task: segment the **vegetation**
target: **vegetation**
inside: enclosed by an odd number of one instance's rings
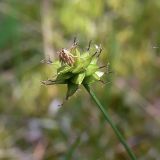
[[[140,160],[158,160],[160,157],[160,144],[159,140],[160,128],[160,121],[159,117],[160,113],[160,76],[159,72],[160,68],[160,60],[159,56],[160,48],[160,22],[159,20],[160,4],[159,0],[148,1],[110,0],[93,0],[89,1],[83,0],[43,0],[39,1],[35,0],[30,1],[12,0],[1,0],[0,5],[0,113],[0,159],[22,159],[51,160],[64,159],[103,160],[107,159],[114,160],[128,160],[129,158],[119,141],[99,110],[95,107],[85,90],[80,88],[75,96],[66,101],[64,105],[60,107],[66,92],[66,87],[62,85],[55,85],[48,87],[41,85],[40,81],[51,78],[56,71],[54,65],[44,65],[39,62],[43,59],[58,59],[57,51],[61,48],[68,48],[72,43],[74,37],[78,37],[80,49],[87,47],[88,41],[92,40],[94,44],[102,44],[103,50],[99,62],[99,67],[110,62],[110,67],[113,73],[109,74],[106,78],[109,84],[97,84],[92,86],[96,94],[111,117],[117,128],[121,131],[130,147]]]

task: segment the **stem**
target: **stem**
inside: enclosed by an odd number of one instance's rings
[[[65,159],[66,160],[72,160],[73,153],[74,153],[76,149],[79,144],[81,139],[81,135],[79,135],[76,139],[72,146],[70,147]]]
[[[108,113],[104,108],[100,102],[97,98],[93,91],[92,90],[88,85],[84,85],[84,86],[97,105],[103,114],[106,120],[110,125],[114,131],[119,140],[122,144],[126,150],[131,160],[135,160],[137,159],[135,155],[131,149],[127,144],[124,139],[122,135],[118,129],[112,121]]]

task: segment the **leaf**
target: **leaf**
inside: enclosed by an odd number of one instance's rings
[[[78,84],[74,84],[70,82],[69,84],[68,82],[68,88],[66,96],[66,100],[71,96],[77,91],[79,85]]]
[[[74,84],[78,84],[79,85],[83,82],[85,75],[84,71],[83,73],[78,74],[73,77],[72,81]]]

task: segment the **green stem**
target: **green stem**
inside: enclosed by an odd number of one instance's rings
[[[131,160],[135,160],[137,159],[135,155],[128,145],[127,144],[124,139],[122,135],[118,129],[112,121],[108,113],[104,108],[100,102],[97,98],[93,91],[92,90],[88,85],[84,85],[84,86],[90,95],[98,106],[101,111],[103,114],[106,120],[110,125],[114,131],[119,140],[122,144],[126,150],[129,155],[131,159]]]
[[[81,135],[79,135],[76,139],[72,146],[70,147],[68,152],[65,158],[65,160],[72,160],[72,157],[77,147],[80,143],[81,137]]]

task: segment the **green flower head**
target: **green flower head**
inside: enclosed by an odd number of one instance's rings
[[[81,84],[84,85],[90,85],[94,83],[95,82],[99,81],[103,82],[102,80],[102,76],[106,73],[99,70],[102,68],[108,67],[106,66],[99,67],[97,63],[99,57],[102,51],[102,50],[101,46],[97,46],[96,45],[95,50],[92,54],[90,50],[91,40],[88,47],[86,51],[82,53],[81,54],[76,41],[75,39],[74,42],[72,46],[68,49],[64,49],[64,48],[59,51],[58,52],[59,56],[59,60],[54,62],[50,60],[46,61],[46,60],[41,61],[43,62],[51,64],[55,67],[57,68],[57,73],[56,78],[43,81],[42,80],[42,84],[47,85],[63,84],[67,84],[68,89],[67,92],[66,96],[66,100],[76,92]]]

